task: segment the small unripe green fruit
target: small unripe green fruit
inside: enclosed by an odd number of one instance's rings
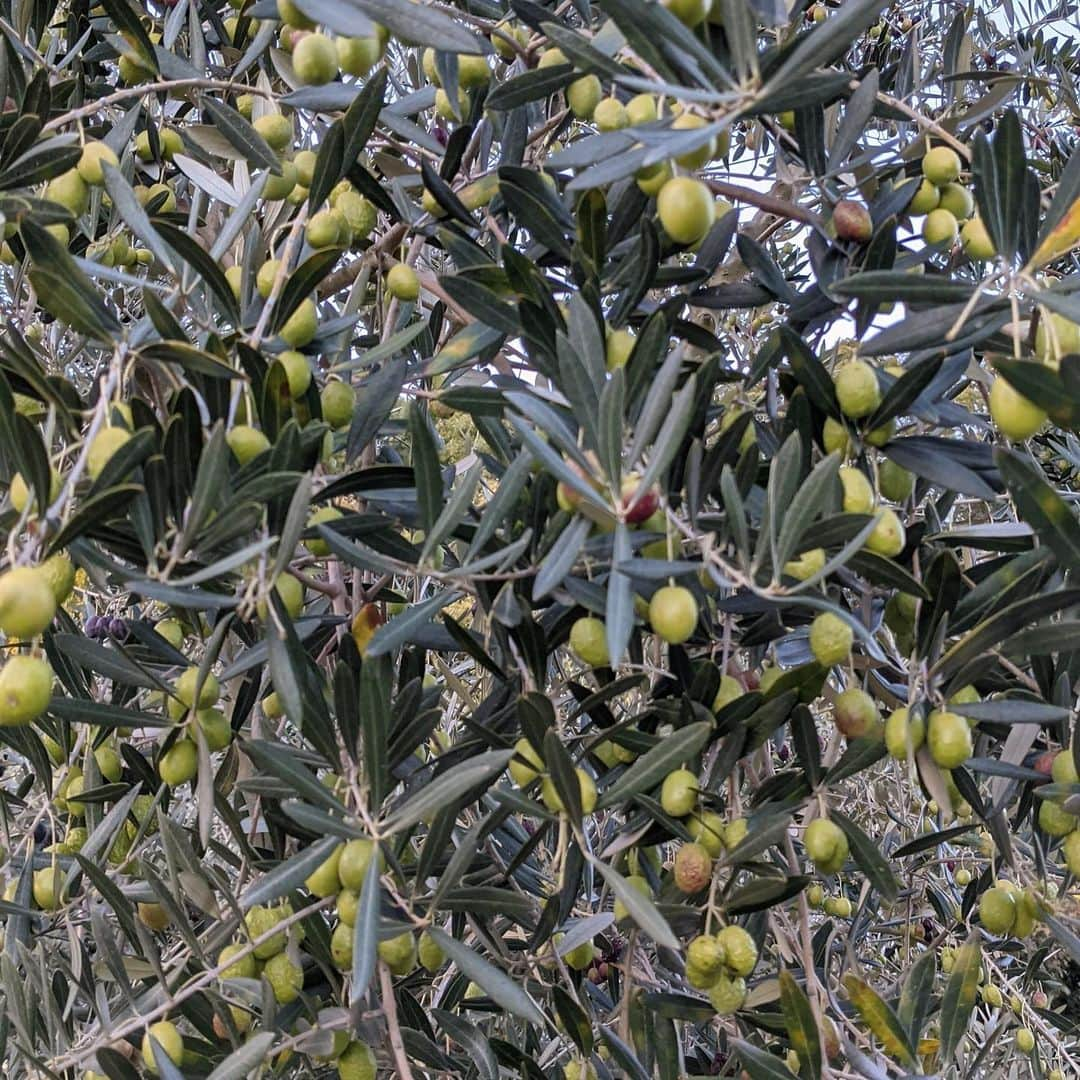
[[[940,200],[940,189],[924,177],[921,181],[912,200],[908,206],[909,213],[913,215],[920,215],[927,214],[938,207]]]
[[[293,128],[292,121],[287,117],[279,113],[265,114],[254,121],[253,126],[256,131],[272,149],[280,152],[291,144],[293,137]]]
[[[231,291],[235,299],[239,301],[241,299],[241,295],[243,276],[243,267],[239,265],[234,265],[229,267],[225,271],[225,277]]]
[[[49,181],[45,188],[44,198],[64,207],[77,217],[86,212],[89,201],[89,190],[86,182],[77,169],[73,168]]]
[[[1056,313],[1044,313],[1040,315],[1035,338],[1035,351],[1042,361],[1056,368],[1063,356],[1080,352],[1080,325]]]
[[[1069,813],[1056,803],[1047,799],[1041,802],[1038,815],[1038,821],[1040,828],[1050,836],[1059,837],[1065,837],[1080,825],[1077,817]]]
[[[817,818],[807,826],[804,835],[804,845],[807,854],[818,871],[824,874],[833,874],[839,872],[848,857],[849,847],[846,836],[842,830],[832,822],[824,818]]]
[[[951,147],[938,146],[927,152],[922,161],[922,171],[927,180],[939,187],[957,181],[961,170],[961,161],[959,155]]]
[[[660,222],[667,235],[677,243],[686,245],[696,243],[703,238],[712,226],[715,219],[715,203],[709,189],[703,182],[687,177],[673,177],[664,184],[657,197],[657,211]]]
[[[626,103],[627,118],[631,126],[641,125],[656,120],[658,116],[656,97],[646,92],[637,94]]]
[[[286,1005],[296,1000],[303,986],[304,976],[302,967],[292,961],[287,952],[283,951],[267,960],[262,973],[269,983],[278,1004]]]
[[[236,943],[224,947],[217,956],[217,966],[222,969],[219,977],[223,979],[244,978],[255,978],[257,974],[257,964],[253,953],[242,944]]]
[[[637,892],[646,897],[651,897],[651,889],[647,879],[639,874],[631,874],[626,879],[626,883]],[[627,917],[629,913],[625,905],[620,900],[616,898],[613,910],[616,921],[620,922]]]
[[[877,376],[873,368],[864,361],[854,360],[840,366],[834,374],[834,386],[838,402],[844,415],[853,419],[859,419],[868,416],[877,409],[881,401],[881,391]]]
[[[939,208],[949,211],[959,221],[965,221],[972,216],[974,209],[974,199],[969,189],[960,183],[950,183],[943,186],[940,190]]]
[[[853,910],[853,906],[850,900],[846,897],[841,896],[839,897],[830,897],[825,900],[824,907],[826,914],[836,917],[843,918],[849,918]]]
[[[467,92],[459,86],[458,90],[456,107],[445,90],[441,87],[436,91],[435,100],[435,110],[437,115],[443,119],[452,122],[462,119],[468,115],[469,109],[469,100]]]
[[[292,162],[296,172],[296,181],[306,187],[311,187],[318,156],[314,150],[304,149],[297,152],[293,157]]]
[[[892,757],[899,760],[907,760],[909,743],[912,753],[918,750],[925,738],[925,724],[921,718],[910,719],[908,707],[901,707],[891,713],[885,723],[885,741],[887,750]]]
[[[914,488],[914,474],[887,458],[879,466],[878,477],[880,493],[891,502],[901,503],[907,500],[911,495]]]
[[[159,932],[168,928],[171,923],[171,917],[166,909],[161,904],[140,902],[137,906],[137,916],[140,921],[151,930]]]
[[[702,934],[691,940],[686,948],[686,968],[688,980],[695,987],[705,989],[712,985],[723,970],[726,959],[725,951],[716,936]]]
[[[834,721],[841,732],[848,738],[864,737],[874,732],[880,723],[877,707],[870,695],[858,688],[852,687],[838,695],[834,707]]]
[[[418,947],[418,959],[426,971],[433,973],[441,969],[445,961],[445,955],[440,945],[428,931],[424,931],[420,937]]]
[[[34,871],[32,877],[32,893],[36,906],[43,911],[57,911],[67,899],[63,889],[65,874],[56,864]]]
[[[302,613],[304,601],[304,588],[302,583],[296,578],[287,573],[279,576],[274,583],[273,587],[280,599],[289,617],[295,620]],[[265,597],[257,602],[257,613],[261,619],[266,619],[269,609]]]
[[[979,899],[979,914],[982,925],[990,933],[999,935],[1008,933],[1012,929],[1016,916],[1016,904],[1011,892],[999,886],[995,886],[985,891]]]
[[[294,72],[301,83],[308,85],[323,85],[333,80],[338,75],[338,53],[333,41],[322,33],[309,33],[302,38],[293,49],[292,58]]]
[[[992,384],[989,397],[990,415],[998,430],[1010,441],[1020,442],[1029,438],[1039,430],[1047,419],[1047,413],[1013,388],[1004,377],[998,376]]]
[[[277,0],[276,5],[278,17],[288,27],[310,31],[315,29],[316,24],[303,13],[293,0]]]
[[[605,345],[605,366],[609,372],[625,366],[636,343],[636,337],[627,329],[609,330],[606,336]]]
[[[933,246],[951,247],[956,242],[958,234],[958,223],[956,218],[949,210],[938,207],[927,215],[923,227],[923,237],[926,242]]]
[[[575,80],[567,87],[566,94],[567,103],[575,117],[581,120],[588,120],[593,117],[595,110],[601,99],[602,90],[599,78],[595,75],[589,74]]]
[[[334,208],[342,213],[349,230],[351,242],[355,244],[369,237],[377,222],[377,212],[374,204],[352,189],[341,194],[334,203]]]
[[[320,399],[323,418],[335,429],[342,429],[351,423],[355,406],[355,391],[351,385],[339,379],[327,381],[321,393]]]
[[[195,666],[191,666],[184,671],[176,681],[174,689],[176,696],[183,705],[189,708],[197,704],[197,708],[209,708],[217,702],[220,696],[220,687],[216,676],[208,672],[198,689],[198,700],[196,704],[195,696],[199,675],[199,669]]]
[[[590,775],[581,768],[576,768],[575,773],[579,786],[581,808],[584,815],[590,815],[596,807],[597,793],[595,783]],[[542,780],[541,791],[541,797],[545,806],[553,813],[563,813],[566,808],[551,777],[546,775]]]
[[[826,562],[826,551],[822,548],[813,548],[803,553],[796,559],[790,560],[784,564],[783,573],[798,580],[803,581],[807,580],[822,570]]]
[[[844,662],[849,658],[854,638],[853,630],[847,622],[832,612],[821,612],[812,622],[809,633],[809,642],[811,650],[818,663],[825,667],[830,667]]]
[[[335,908],[339,919],[351,927],[355,927],[359,901],[359,894],[353,890],[345,889],[340,889],[337,893]]]
[[[418,299],[420,291],[420,283],[416,272],[410,267],[402,263],[397,263],[389,269],[385,277],[385,284],[388,294],[402,301],[412,302]]]
[[[1054,782],[1063,784],[1080,782],[1080,776],[1077,771],[1073,755],[1071,749],[1064,749],[1055,755],[1051,768],[1051,776]]]
[[[676,163],[689,172],[703,167],[716,156],[717,143],[714,136],[701,146],[675,157]],[[693,113],[683,112],[672,122],[672,130],[695,130],[706,126],[709,122],[703,117]]]
[[[508,769],[515,784],[520,788],[526,787],[536,779],[545,769],[545,762],[526,737],[521,737],[514,745],[515,756],[510,761]]]
[[[541,69],[554,66],[560,66],[571,63],[560,48],[549,48],[542,53],[536,66]]]
[[[376,37],[337,37],[335,41],[338,65],[343,73],[357,77],[365,75],[378,61],[382,53],[382,46]]]
[[[351,971],[352,962],[354,931],[353,927],[343,921],[338,923],[331,935],[330,948],[332,960],[337,968],[343,972]]]
[[[729,925],[720,930],[716,938],[725,955],[725,966],[737,976],[748,976],[753,970],[758,960],[758,949],[753,937],[742,927],[735,925]]]
[[[76,167],[80,176],[87,185],[98,186],[104,184],[104,176],[103,165],[108,164],[114,167],[119,167],[119,160],[114,151],[105,143],[98,141],[91,141],[84,145],[80,159]]]
[[[12,476],[9,488],[9,497],[13,508],[20,514],[24,512],[29,505],[35,509],[37,500],[32,496],[30,487],[19,472],[15,472]],[[56,500],[60,493],[62,481],[60,475],[55,469],[50,469],[50,486],[48,494],[48,499],[50,503]]]
[[[278,201],[283,200],[291,196],[297,188],[297,175],[295,166],[291,161],[283,160],[280,164],[280,175],[269,174],[263,189],[263,198],[269,201]]]
[[[279,330],[279,336],[293,349],[302,348],[311,342],[317,331],[317,312],[315,301],[307,297]]]
[[[265,434],[257,429],[248,425],[236,425],[226,433],[226,443],[241,466],[245,465],[270,448],[270,442]]]
[[[349,1043],[337,1060],[336,1064],[339,1080],[375,1080],[377,1073],[377,1062],[373,1051],[367,1044],[357,1041]]]
[[[155,1075],[159,1072],[152,1043],[156,1042],[172,1063],[179,1066],[183,1060],[184,1050],[184,1040],[176,1026],[169,1021],[161,1021],[150,1026],[143,1037],[141,1048],[144,1066]]]
[[[257,905],[249,910],[245,917],[245,925],[249,938],[253,941],[261,939],[266,935],[271,935],[254,947],[253,954],[256,960],[267,960],[285,949],[287,942],[287,931],[283,929],[276,933],[271,933],[280,923],[292,914],[292,907],[288,902],[272,907]]]
[[[720,1017],[730,1015],[738,1011],[746,1001],[747,991],[745,980],[741,977],[722,974],[718,980],[708,991],[709,1001]]]
[[[649,604],[649,623],[654,632],[663,640],[670,644],[681,644],[690,638],[697,624],[699,615],[697,603],[692,593],[686,587],[669,585],[662,587],[655,592]]]
[[[198,769],[198,753],[196,745],[190,738],[180,738],[159,758],[158,771],[162,781],[171,788],[180,786],[194,778]]]
[[[393,974],[400,976],[408,974],[416,967],[417,957],[417,950],[416,941],[412,933],[407,930],[393,937],[380,941],[377,947],[378,955],[387,965]]]
[[[603,621],[594,617],[583,617],[575,621],[570,630],[569,643],[571,649],[582,662],[593,667],[607,666],[610,662],[606,642],[605,627]]]
[[[613,97],[609,97],[602,100],[597,104],[592,117],[594,123],[600,131],[615,131],[629,126],[629,117],[626,109],[618,99]]]
[[[0,668],[0,728],[19,727],[36,719],[48,708],[53,691],[53,669],[43,657],[30,657],[23,653],[14,653]]]
[[[677,769],[666,775],[661,788],[661,805],[665,813],[672,817],[679,818],[686,816],[694,809],[697,803],[699,788],[698,779],[694,773],[686,769]]]
[[[726,850],[725,837],[725,822],[719,814],[711,811],[705,811],[693,814],[684,822],[692,839],[703,846],[713,858],[718,858]],[[696,779],[694,780],[694,800],[696,803]]]
[[[960,240],[965,253],[972,259],[985,261],[993,259],[996,255],[996,249],[985,224],[979,216],[975,216],[964,222],[960,232]]]
[[[154,183],[147,191],[147,205],[160,199],[160,204],[154,212],[158,214],[167,214],[176,211],[177,205],[175,193],[169,183]]]
[[[954,713],[935,709],[929,714],[927,730],[927,745],[936,764],[945,769],[950,770],[959,766],[973,754],[973,744],[970,727],[966,719]]]
[[[340,854],[338,869],[341,886],[360,893],[373,858],[376,860],[376,870],[381,873],[382,863],[382,855],[373,841],[365,838],[358,838],[347,842]]]
[[[673,175],[671,164],[665,160],[639,170],[634,178],[640,190],[649,197],[656,197]]]
[[[7,637],[22,640],[32,639],[43,632],[52,623],[56,610],[56,599],[48,578],[39,567],[17,566],[0,575],[0,628]]]
[[[472,89],[484,86],[491,80],[491,70],[485,58],[481,55],[459,54],[457,58],[458,66],[458,84],[466,89]]]
[[[96,479],[117,451],[131,438],[131,434],[122,427],[107,427],[100,430],[91,442],[87,458],[87,471],[92,479]]]
[[[847,514],[868,514],[874,511],[874,489],[866,478],[866,474],[852,465],[840,465],[839,475],[840,479],[840,484],[843,489],[843,511]]]
[[[680,22],[689,27],[695,27],[701,24],[709,14],[712,7],[712,0],[660,0],[663,4]]]
[[[274,282],[279,271],[280,261],[276,259],[270,259],[263,262],[256,273],[256,287],[259,294],[263,299],[269,298],[273,289]]]
[[[867,550],[887,558],[894,558],[902,552],[906,543],[906,532],[897,514],[889,507],[878,509],[876,516],[876,525],[864,545]]]
[[[305,229],[305,238],[309,246],[316,250],[335,246],[341,243],[343,239],[343,232],[347,232],[347,226],[343,214],[331,208],[319,211],[310,218]]]
[[[712,712],[718,712],[723,708],[740,698],[744,692],[742,684],[731,675],[723,674],[720,680],[720,684],[712,704]]]

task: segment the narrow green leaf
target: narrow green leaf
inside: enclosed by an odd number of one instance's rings
[[[354,926],[351,983],[351,993],[354,1000],[360,1000],[366,991],[376,968],[378,957],[378,925],[381,891],[379,879],[379,862],[371,858],[366,872],[358,903]]]
[[[670,772],[693,761],[696,756],[709,740],[714,726],[708,721],[698,721],[676,731],[658,743],[644,755],[636,759],[623,775],[600,796],[598,806],[602,808],[622,803],[636,795],[651,790]]]
[[[830,815],[844,832],[848,839],[855,860],[867,876],[868,881],[888,900],[894,900],[898,892],[898,884],[886,859],[874,843],[853,820],[836,809]]]
[[[431,927],[428,932],[445,954],[469,980],[476,983],[492,1000],[512,1014],[529,1023],[544,1026],[545,1020],[544,1015],[526,992],[523,987],[468,946],[437,927]]]
[[[590,862],[612,890],[615,897],[624,905],[631,920],[658,944],[677,951],[680,947],[678,939],[651,899],[631,886],[618,872],[590,853],[588,857]]]
[[[271,1031],[264,1031],[253,1035],[216,1067],[208,1076],[206,1080],[242,1080],[258,1073],[276,1039],[275,1033]]]
[[[322,838],[279,864],[248,888],[238,900],[240,908],[245,911],[256,905],[266,904],[290,893],[299,888],[310,875],[329,858],[341,841],[336,835]]]
[[[507,765],[513,754],[513,750],[501,750],[484,753],[465,761],[444,773],[415,793],[393,812],[384,824],[383,835],[390,835],[408,828],[417,822],[448,806],[467,793],[493,780]]]
[[[954,964],[943,994],[940,1013],[940,1037],[941,1041],[940,1060],[948,1067],[961,1040],[968,1029],[969,1019],[976,1003],[981,967],[981,945],[977,936],[973,935],[967,942],[955,950]]]
[[[926,949],[913,963],[904,982],[898,1007],[898,1016],[907,1031],[912,1046],[918,1046],[926,1020],[930,1013],[934,980],[936,975],[936,957],[934,949]]]

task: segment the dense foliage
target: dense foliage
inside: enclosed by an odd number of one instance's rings
[[[1080,654],[1080,441],[1080,163],[1073,7],[1013,6],[728,0],[418,3],[413,0],[105,0],[4,6],[0,127],[0,474],[6,485],[0,577],[1,1062],[6,1077],[443,1077],[601,1078],[1079,1075],[1080,742],[1072,741]]]

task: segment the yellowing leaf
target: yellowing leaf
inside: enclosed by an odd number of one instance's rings
[[[1080,243],[1080,199],[1077,199],[1039,245],[1029,260],[1026,269],[1031,270],[1050,262],[1069,251]]]
[[[892,1009],[865,981],[854,975],[847,975],[843,981],[851,1001],[874,1036],[889,1055],[911,1069],[916,1067],[915,1052],[899,1019]]]

